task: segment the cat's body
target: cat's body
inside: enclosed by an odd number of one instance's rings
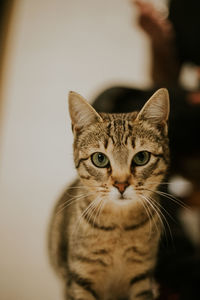
[[[57,205],[52,219],[50,237],[50,254],[52,263],[65,282],[67,300],[113,300],[154,299],[153,284],[153,276],[161,230],[161,218],[158,212],[159,208],[159,202],[155,192],[165,175],[169,158],[168,142],[166,125],[169,109],[167,90],[159,90],[147,103],[139,114],[137,112],[125,114],[97,114],[81,97],[74,93],[70,94],[70,111],[75,138],[74,143],[74,156],[75,164],[80,178],[69,187]]]

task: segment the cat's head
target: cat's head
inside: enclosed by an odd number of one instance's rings
[[[169,112],[169,97],[166,89],[160,89],[148,100],[140,112],[117,114],[97,113],[89,103],[78,94],[74,92],[70,92],[69,97],[69,110],[72,122],[72,127],[74,135],[74,155],[75,165],[81,180],[83,184],[88,190],[93,191],[96,195],[118,203],[127,203],[131,201],[138,201],[138,195],[148,196],[154,191],[164,178],[168,166],[169,156],[167,129],[167,123]]]

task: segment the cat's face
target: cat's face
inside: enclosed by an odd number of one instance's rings
[[[70,112],[72,120],[74,135],[74,153],[75,163],[81,180],[85,187],[97,196],[119,204],[124,204],[136,201],[141,197],[149,196],[157,187],[165,176],[168,163],[169,155],[166,122],[168,117],[169,107],[167,90],[159,90],[146,104],[142,110],[138,113],[136,112],[124,114],[99,114],[83,99],[75,93],[71,93],[70,99]]]

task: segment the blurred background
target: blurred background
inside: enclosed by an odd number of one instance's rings
[[[151,85],[149,70],[150,63],[149,42],[146,36],[137,25],[137,10],[133,8],[129,0],[20,0],[1,1],[1,34],[0,38],[1,46],[0,63],[1,67],[0,106],[1,119],[0,126],[0,227],[0,300],[25,300],[46,299],[50,300],[61,299],[61,292],[60,283],[48,263],[46,238],[48,224],[51,212],[55,202],[67,184],[73,180],[75,173],[72,156],[72,137],[67,105],[67,95],[70,90],[77,91],[90,101],[103,89],[112,85],[121,84],[135,86],[143,88]],[[160,5],[163,0],[154,1]]]
[[[169,75],[168,87],[185,87],[188,91],[174,97],[174,91],[170,90],[172,97],[171,105],[176,117],[180,115],[187,118],[175,120],[172,132],[177,132],[177,137],[182,136],[182,144],[175,139],[174,149],[177,150],[177,157],[186,148],[185,137],[185,128],[191,138],[187,145],[189,150],[187,159],[181,157],[180,162],[185,168],[182,173],[187,179],[189,170],[193,183],[182,178],[175,178],[174,183],[169,185],[171,192],[186,201],[194,209],[186,211],[179,209],[177,215],[182,226],[179,233],[184,233],[183,244],[178,240],[177,244],[180,249],[168,259],[172,266],[165,280],[175,277],[179,286],[180,281],[179,276],[183,275],[181,291],[182,298],[175,296],[162,299],[199,299],[200,239],[200,201],[199,175],[200,173],[199,140],[200,84],[199,32],[199,13],[200,5],[197,0],[172,1],[171,16],[177,36],[184,45],[179,47],[184,53],[176,70],[168,61],[165,47],[156,35],[152,36],[152,44],[145,33],[138,24],[139,10],[128,0],[5,0],[0,2],[0,216],[0,299],[9,300],[62,299],[62,290],[60,282],[49,265],[47,250],[47,231],[52,210],[57,199],[66,187],[76,176],[73,160],[72,147],[73,142],[67,102],[68,92],[73,89],[91,102],[104,90],[112,86],[120,86],[151,90],[153,83],[151,70],[159,56],[152,49],[157,41],[164,54],[159,62],[170,74],[156,72],[159,87],[161,75]],[[168,0],[146,0],[145,3],[152,3],[157,10],[166,16]],[[186,245],[185,241],[194,244],[183,257],[180,267],[176,263]],[[173,34],[171,30],[169,49],[174,55]],[[194,286],[198,289],[197,298],[191,295],[191,290],[195,295]],[[191,142],[198,158],[192,155]],[[179,9],[183,3],[187,4],[183,10]],[[182,34],[184,28],[187,39]],[[169,262],[164,258],[167,268]],[[164,29],[169,25],[164,22]],[[177,232],[172,229],[175,237]],[[190,108],[192,113],[187,113]],[[180,24],[180,30],[176,30]],[[190,295],[188,298],[185,291]]]

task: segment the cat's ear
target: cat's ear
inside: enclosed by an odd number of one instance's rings
[[[170,107],[169,100],[169,94],[167,90],[168,89],[162,88],[158,90],[157,90],[146,103],[141,110],[137,116],[138,121],[139,120],[148,120],[152,123],[156,125],[166,125],[169,115],[169,105]]]
[[[95,110],[82,96],[75,92],[71,91],[69,94],[68,103],[69,101],[69,111],[72,123],[72,126],[74,130],[79,130],[95,122],[101,122],[103,121],[101,117]]]

